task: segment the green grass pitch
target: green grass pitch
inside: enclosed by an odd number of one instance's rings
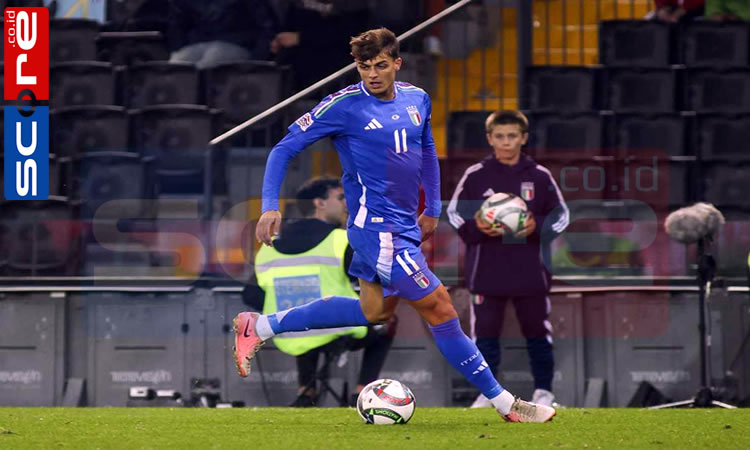
[[[565,448],[588,449],[605,448],[686,449],[691,448],[750,449],[750,410],[693,409],[655,411],[634,409],[562,409],[551,424],[505,424],[491,409],[435,408],[418,408],[410,423],[403,425],[376,426],[364,424],[353,408],[296,409],[282,408],[245,408],[229,409],[173,408],[0,408],[0,449],[51,449],[62,448],[85,449],[123,449],[190,448],[254,450],[281,449],[287,450],[304,449],[466,449],[483,448],[494,449]]]

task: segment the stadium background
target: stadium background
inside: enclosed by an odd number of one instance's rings
[[[260,354],[261,368],[245,381],[236,376],[227,348],[231,346],[230,319],[243,307],[238,294],[252,267],[254,220],[258,219],[263,166],[271,145],[283,134],[285,125],[309,108],[323,94],[349,82],[351,77],[339,80],[215,148],[207,149],[208,140],[293,94],[290,69],[267,62],[237,63],[203,71],[169,62],[160,21],[133,19],[141,2],[108,1],[103,22],[61,17],[51,23],[51,200],[0,203],[0,405],[67,405],[120,406],[140,403],[127,397],[131,386],[177,391],[186,396],[201,390],[250,405],[286,405],[295,396],[294,360],[269,347]],[[448,199],[465,167],[486,154],[482,123],[490,109],[520,108],[529,113],[532,127],[529,153],[552,170],[580,227],[578,237],[593,243],[597,263],[552,268],[556,278],[552,296],[557,362],[554,388],[561,403],[571,406],[626,406],[644,380],[673,400],[692,396],[700,381],[694,249],[668,240],[661,227],[667,212],[701,199],[716,204],[728,218],[715,244],[719,270],[712,297],[714,340],[712,377],[728,398],[738,403],[750,396],[750,311],[747,292],[747,254],[750,247],[747,195],[750,88],[747,24],[698,22],[683,27],[639,20],[653,7],[647,0],[490,1],[474,3],[403,44],[404,67],[399,78],[425,88],[433,98],[433,124],[441,162],[444,201]],[[463,405],[475,395],[442,360],[414,312],[400,307],[401,328],[383,374],[410,384],[424,405]],[[461,286],[461,244],[446,220],[428,250],[437,273],[453,289],[457,306],[465,313],[469,301]],[[402,32],[425,19],[445,2],[373,1],[373,22]],[[527,397],[532,386],[521,332],[509,322],[500,381]],[[290,198],[301,181],[318,174],[339,172],[331,144],[323,142],[302,154],[290,167],[283,193]],[[354,377],[352,362],[331,375],[335,387]],[[440,53],[422,44],[427,34],[441,39]],[[553,252],[562,252],[572,237],[558,239]],[[628,251],[615,251],[623,240]]]

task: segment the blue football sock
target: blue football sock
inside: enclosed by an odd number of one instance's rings
[[[369,323],[362,311],[359,300],[355,298],[336,296],[332,296],[316,300],[307,304],[272,314],[267,316],[269,324],[274,334],[297,331],[306,331],[312,329],[320,329],[353,326],[363,326]]]
[[[467,337],[460,327],[458,319],[456,318],[444,323],[430,327],[437,346],[445,358],[470,382],[475,386],[489,399],[496,397],[504,390],[492,374],[483,356],[473,341]]]

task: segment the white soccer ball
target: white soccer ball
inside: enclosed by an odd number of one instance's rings
[[[357,405],[357,410],[361,418],[368,424],[406,424],[414,414],[415,408],[415,398],[410,389],[399,381],[388,379],[379,379],[364,387],[358,396]]]
[[[487,223],[491,224],[493,228],[503,228],[513,233],[517,232],[525,227],[528,214],[527,205],[523,199],[513,194],[505,193],[496,193],[485,200],[480,209],[480,217]]]

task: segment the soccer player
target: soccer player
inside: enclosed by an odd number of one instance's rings
[[[329,96],[289,127],[290,133],[275,146],[267,161],[263,185],[262,214],[256,226],[256,237],[265,245],[273,245],[272,236],[277,234],[281,220],[277,199],[288,162],[311,143],[329,135],[334,141],[343,167],[342,180],[349,212],[347,231],[354,256],[348,272],[360,279],[360,299],[338,296],[325,297],[305,305],[268,315],[246,312],[240,313],[234,320],[235,341],[234,358],[241,376],[248,376],[251,360],[264,341],[281,333],[383,322],[392,315],[400,298],[404,298],[428,323],[438,348],[448,361],[486,396],[505,420],[515,422],[547,422],[556,414],[553,408],[527,402],[515,397],[499,385],[474,342],[463,333],[447,290],[427,266],[419,244],[434,234],[441,211],[439,169],[430,122],[432,101],[424,91],[410,84],[394,81],[402,63],[397,39],[391,31],[382,28],[364,32],[350,41],[352,52],[361,81]],[[417,217],[420,184],[425,191],[426,205],[424,213]]]

